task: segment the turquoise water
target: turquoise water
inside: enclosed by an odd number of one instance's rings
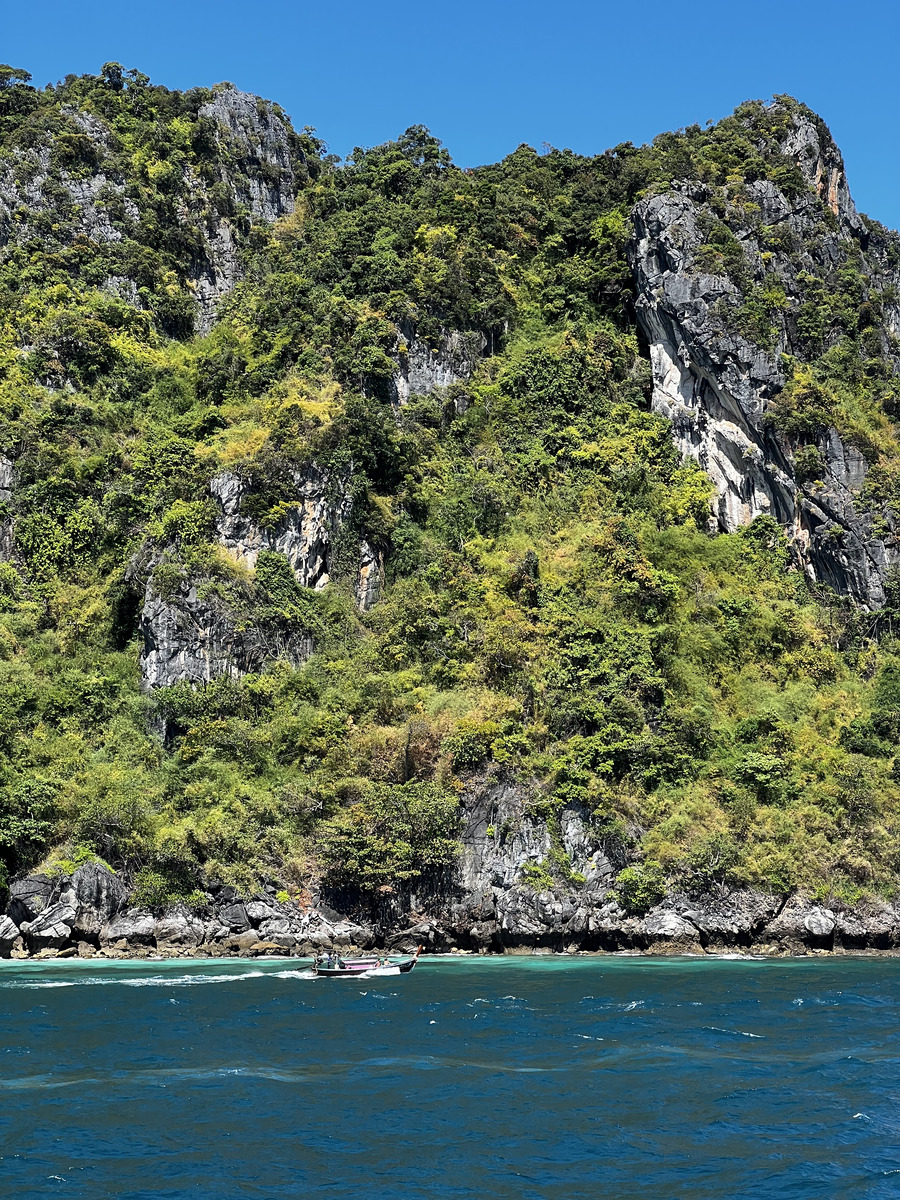
[[[900,960],[515,959],[423,961],[411,976],[368,981],[307,979],[291,962],[0,963],[0,1194],[19,1197],[272,1198],[316,1193],[329,1197],[485,1197],[598,1198],[850,1198],[900,1197]]]

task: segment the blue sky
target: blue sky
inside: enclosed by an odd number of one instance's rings
[[[6,0],[0,37],[0,60],[29,69],[40,86],[70,73],[97,72],[104,61],[117,60],[172,88],[227,81],[280,102],[298,126],[314,125],[336,154],[387,140],[415,122],[428,125],[462,166],[497,160],[524,141],[595,153],[624,140],[646,141],[660,131],[724,116],[743,100],[787,92],[803,100],[825,117],[844,154],[857,207],[896,229],[900,224],[900,71],[897,60],[900,6],[890,0],[836,4],[829,0],[756,0],[740,3],[579,0],[461,0],[448,4],[348,0],[332,4],[191,0],[43,2],[13,5]]]

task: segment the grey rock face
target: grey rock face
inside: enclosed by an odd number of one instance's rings
[[[313,651],[312,638],[253,627],[234,613],[214,594],[204,595],[202,585],[186,581],[165,596],[157,594],[150,577],[146,585],[139,626],[142,637],[141,671],[144,688],[151,689],[185,681],[197,685],[225,675],[237,676],[262,669],[266,662],[279,657],[300,666]],[[216,521],[216,539],[234,560],[252,571],[262,549],[284,554],[300,585],[318,590],[329,584],[337,540],[351,515],[353,500],[346,483],[332,480],[312,464],[295,475],[297,499],[275,526],[265,527],[241,509],[249,488],[238,475],[226,471],[212,478],[210,489],[219,511]],[[380,552],[363,540],[360,544],[355,593],[361,611],[371,607],[381,596],[384,563]]]
[[[14,483],[14,465],[12,461],[0,454],[0,505],[6,505],[12,500]],[[0,508],[0,561],[9,561],[13,555],[13,523],[11,518],[5,514],[4,510]]]
[[[702,944],[748,947],[780,910],[782,904],[777,897],[753,890],[740,890],[724,896],[693,897],[677,896],[672,898],[673,908],[698,930]]]
[[[153,933],[158,946],[197,946],[203,942],[205,934],[204,923],[182,906],[165,915],[156,922]]]
[[[767,513],[786,527],[797,558],[810,578],[825,582],[870,607],[882,604],[884,571],[900,559],[893,537],[875,536],[871,516],[859,510],[857,499],[868,469],[862,454],[829,430],[817,445],[825,465],[822,480],[802,485],[794,473],[794,445],[767,422],[770,405],[785,385],[781,354],[803,357],[797,333],[797,314],[804,295],[803,272],[818,278],[833,277],[840,265],[863,263],[872,283],[896,285],[897,270],[874,244],[863,259],[859,258],[869,236],[852,203],[839,151],[816,123],[796,113],[782,149],[797,162],[808,190],[790,199],[766,179],[745,186],[757,214],[753,219],[733,212],[728,218],[740,245],[746,277],[756,286],[777,283],[788,297],[784,308],[773,310],[775,337],[771,345],[759,346],[742,335],[731,317],[748,298],[729,275],[709,272],[702,254],[711,221],[716,220],[711,190],[690,182],[639,202],[633,213],[635,233],[628,252],[636,280],[638,322],[649,343],[653,377],[652,409],[670,420],[677,448],[699,462],[715,483],[714,515],[719,528],[730,532]],[[766,234],[776,227],[784,230],[795,252],[767,249]],[[834,219],[829,227],[822,212],[825,205]],[[898,318],[888,313],[887,328],[893,328]]]
[[[87,863],[78,868],[72,877],[71,886],[75,896],[77,914],[74,929],[76,936],[91,937],[99,935],[102,929],[127,903],[128,891],[121,879],[101,863]]]
[[[692,923],[672,910],[658,910],[648,914],[643,923],[644,932],[653,940],[693,940],[697,938],[698,930]]]
[[[292,143],[288,122],[275,105],[224,85],[198,114],[207,120],[220,151],[214,163],[219,178],[210,180],[186,165],[183,170],[183,190],[173,218],[201,234],[201,245],[184,270],[197,300],[197,330],[206,333],[215,321],[218,302],[230,292],[241,275],[239,232],[242,221],[270,222],[293,210],[297,168],[302,168],[303,154]],[[96,164],[92,171],[71,175],[64,170],[55,182],[51,165],[55,134],[50,133],[35,147],[14,149],[0,166],[0,248],[14,240],[25,242],[35,235],[35,219],[53,213],[47,190],[61,192],[73,236],[81,236],[100,244],[116,243],[138,234],[142,212],[129,194],[115,161],[115,139],[105,122],[97,116],[73,108],[66,111],[69,130],[87,136],[93,145]],[[139,306],[137,281],[124,277],[109,277],[107,289]],[[222,197],[227,197],[225,214],[220,212]]]
[[[0,956],[7,956],[20,935],[19,927],[7,916],[0,914]]]
[[[762,936],[775,942],[784,944],[789,949],[803,944],[815,948],[831,948],[836,924],[835,916],[832,911],[813,904],[803,896],[793,896],[777,916],[766,927]]]
[[[399,337],[396,352],[398,367],[393,379],[392,393],[395,404],[402,406],[408,403],[411,395],[428,395],[436,389],[464,380],[470,377],[480,356],[486,350],[487,342],[483,335],[472,332],[467,333],[446,329],[435,345],[418,337],[415,327],[411,322],[403,321],[399,327]]]
[[[195,686],[226,675],[236,676],[260,669],[266,660],[266,647],[248,631],[239,629],[235,618],[226,607],[215,599],[202,599],[196,586],[189,584],[165,599],[155,593],[152,583],[148,583],[139,623],[143,644],[140,662],[143,686],[151,689],[185,681]]]
[[[101,945],[111,945],[124,939],[130,946],[145,946],[153,944],[156,921],[151,912],[142,909],[130,908],[114,916],[101,931],[100,936]]]
[[[256,925],[266,920],[278,917],[279,914],[276,908],[264,901],[254,900],[245,905],[248,918]]]
[[[200,109],[198,114],[211,122],[223,153],[220,162],[220,181],[228,190],[236,207],[246,209],[254,221],[269,223],[294,210],[295,172],[287,124],[273,104],[229,86],[218,91],[213,101]],[[208,253],[195,276],[195,293],[198,304],[197,330],[205,334],[214,324],[219,301],[230,292],[241,276],[240,256],[231,220],[220,218],[210,222],[207,232]],[[237,160],[237,170],[227,165],[229,159]],[[302,161],[302,155],[296,150],[295,155]]]
[[[528,792],[500,775],[490,775],[484,779],[475,779],[461,798],[464,825],[463,852],[459,867],[461,884],[470,896],[478,896],[497,888],[506,889],[520,882],[523,868],[542,863],[551,850],[551,837],[545,820],[528,815]],[[590,813],[573,806],[563,809],[559,817],[561,846],[569,858],[573,870],[585,876],[585,889],[589,892],[605,891],[612,880],[614,869],[591,826]]]
[[[224,472],[211,480],[210,489],[222,510],[216,527],[218,540],[232,556],[249,568],[253,568],[261,548],[285,554],[301,586],[319,589],[329,582],[329,558],[335,537],[352,510],[352,498],[341,483],[335,483],[313,465],[295,476],[297,501],[275,527],[265,529],[241,512],[241,501],[246,494],[245,486],[238,476]]]
[[[13,465],[12,461],[0,454],[0,503],[5,503],[11,500],[13,484]]]
[[[381,597],[384,574],[384,557],[364,539],[360,543],[360,558],[356,584],[354,591],[357,606],[361,612],[368,611]]]
[[[35,875],[16,880],[10,884],[7,911],[9,917],[18,925],[35,920],[49,905],[54,888],[54,881],[45,876]]]
[[[226,931],[237,933],[244,932],[250,929],[250,922],[244,903],[237,902],[220,907],[218,913],[218,920],[226,927]]]
[[[44,909],[32,922],[23,922],[20,928],[31,953],[50,948],[60,949],[70,940],[76,919],[76,909],[70,899],[66,898]]]
[[[229,86],[218,90],[213,101],[199,109],[199,115],[214,122],[218,139],[239,157],[243,168],[239,177],[222,176],[233,187],[237,201],[246,207],[257,220],[271,223],[284,214],[293,212],[296,181],[287,125],[276,106],[258,97]]]
[[[898,914],[896,910],[884,904],[877,905],[869,903],[860,911],[839,912],[835,914],[834,938],[835,945],[847,950],[855,950],[870,947],[881,949],[888,949],[897,945],[900,940],[900,930],[898,930]]]

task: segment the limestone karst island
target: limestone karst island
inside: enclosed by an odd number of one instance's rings
[[[0,956],[310,955],[320,951],[809,951],[892,950],[900,936],[900,236],[856,211],[839,149],[821,118],[791,96],[743,104],[728,118],[587,156],[520,146],[495,165],[462,170],[424,126],[341,160],[273,103],[224,84],[179,93],[111,62],[99,73],[36,89],[26,71],[0,67]]]

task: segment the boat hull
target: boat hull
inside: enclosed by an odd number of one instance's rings
[[[399,962],[380,965],[377,959],[367,960],[345,960],[344,966],[327,967],[315,964],[312,969],[316,975],[328,978],[367,978],[408,973],[413,970],[418,960],[417,956]]]

